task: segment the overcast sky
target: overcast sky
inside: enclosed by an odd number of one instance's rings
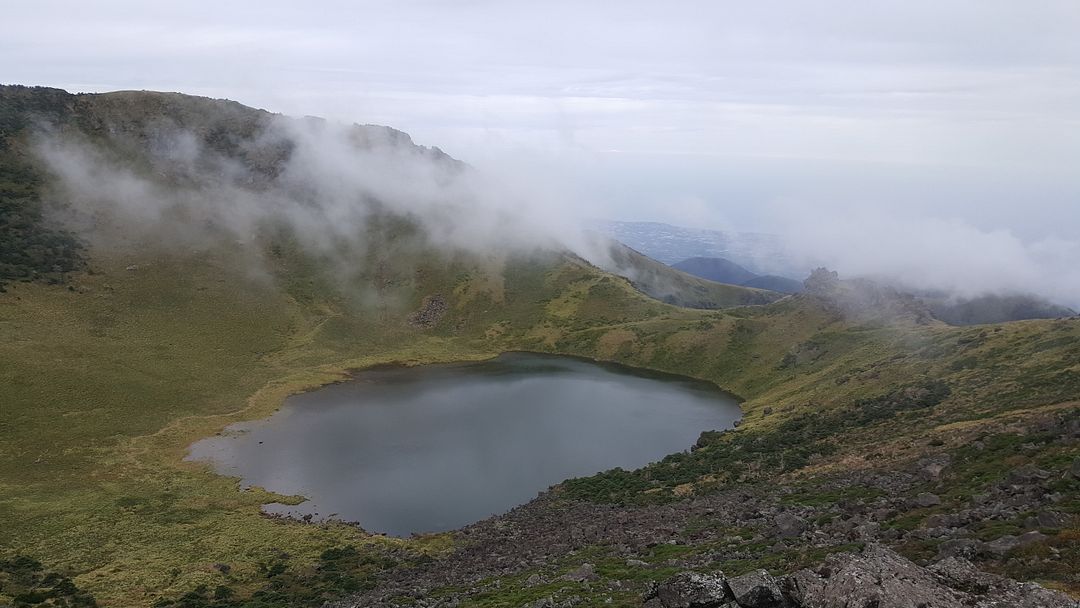
[[[947,0],[771,2],[485,1],[283,2],[279,1],[153,2],[139,0],[83,2],[33,1],[6,4],[0,48],[0,82],[61,86],[70,90],[159,89],[225,97],[272,110],[394,126],[481,167],[531,173],[582,200],[580,208],[592,215],[749,230],[778,230],[793,217],[869,217],[868,221],[951,221],[985,234],[1006,233],[1026,245],[1052,239],[1080,243],[1080,3],[1076,0]]]

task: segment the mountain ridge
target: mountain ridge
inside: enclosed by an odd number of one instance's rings
[[[800,293],[804,288],[801,282],[790,278],[773,275],[760,275],[750,271],[724,258],[712,257],[694,257],[672,264],[672,267],[696,276],[723,283],[728,283],[748,287],[761,288],[788,294]]]

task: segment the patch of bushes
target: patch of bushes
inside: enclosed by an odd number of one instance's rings
[[[260,563],[260,570],[267,581],[256,591],[243,596],[227,585],[219,585],[212,589],[208,586],[201,585],[176,599],[162,599],[155,603],[155,608],[267,608],[285,606],[321,606],[328,601],[372,589],[375,584],[375,576],[379,571],[399,565],[396,561],[361,553],[355,546],[329,548],[322,553],[317,564],[312,568],[293,569],[283,556]]]
[[[81,269],[84,265],[80,244],[72,234],[49,225],[45,218],[39,196],[42,180],[40,172],[13,145],[20,133],[36,122],[57,122],[63,119],[71,96],[62,91],[34,87],[0,86],[0,291],[4,284],[16,281],[38,281],[50,283],[62,283],[66,273]]]
[[[950,395],[949,385],[939,381],[927,381],[898,388],[876,397],[856,401],[850,407],[805,413],[788,418],[772,429],[760,431],[712,431],[703,433],[693,451],[670,455],[658,462],[634,471],[616,469],[585,478],[572,479],[561,484],[563,495],[568,498],[623,504],[638,504],[676,499],[667,489],[683,484],[695,482],[708,475],[746,481],[806,467],[815,455],[828,456],[838,450],[836,439],[849,430],[858,429],[864,433],[875,424],[885,422],[901,412],[934,407]]]
[[[12,558],[0,560],[0,601],[6,596],[11,599],[13,608],[25,608],[41,606],[80,608],[95,608],[97,604],[93,596],[79,589],[70,578],[56,572],[46,570],[40,562],[26,556],[16,556]]]
[[[898,412],[932,407],[944,401],[951,393],[949,386],[944,382],[939,380],[932,380],[898,389],[886,394],[871,398],[856,401],[856,412],[859,418],[858,424],[863,425],[892,417]]]

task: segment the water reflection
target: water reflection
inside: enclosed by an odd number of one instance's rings
[[[230,432],[192,445],[190,458],[212,461],[217,471],[281,494],[301,494],[311,499],[298,507],[268,506],[268,510],[357,521],[367,530],[398,535],[456,528],[523,503],[558,481],[615,467],[634,468],[689,447],[703,430],[727,428],[740,416],[735,400],[704,383],[664,376],[645,375],[568,358],[509,353],[488,362],[407,368],[385,368],[362,372],[353,380],[289,398],[285,406],[268,420],[231,427]]]

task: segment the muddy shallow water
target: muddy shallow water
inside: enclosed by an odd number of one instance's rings
[[[616,467],[635,468],[691,446],[702,431],[729,428],[741,416],[736,400],[706,383],[562,357],[515,353],[484,362],[370,370],[358,373],[352,380],[288,398],[282,409],[266,420],[235,425],[223,434],[193,444],[188,458],[209,461],[219,473],[239,477],[245,486],[260,486],[277,493],[302,495],[310,499],[298,506],[268,505],[267,511],[359,522],[366,530],[401,536],[457,528],[520,505],[559,481]]]

